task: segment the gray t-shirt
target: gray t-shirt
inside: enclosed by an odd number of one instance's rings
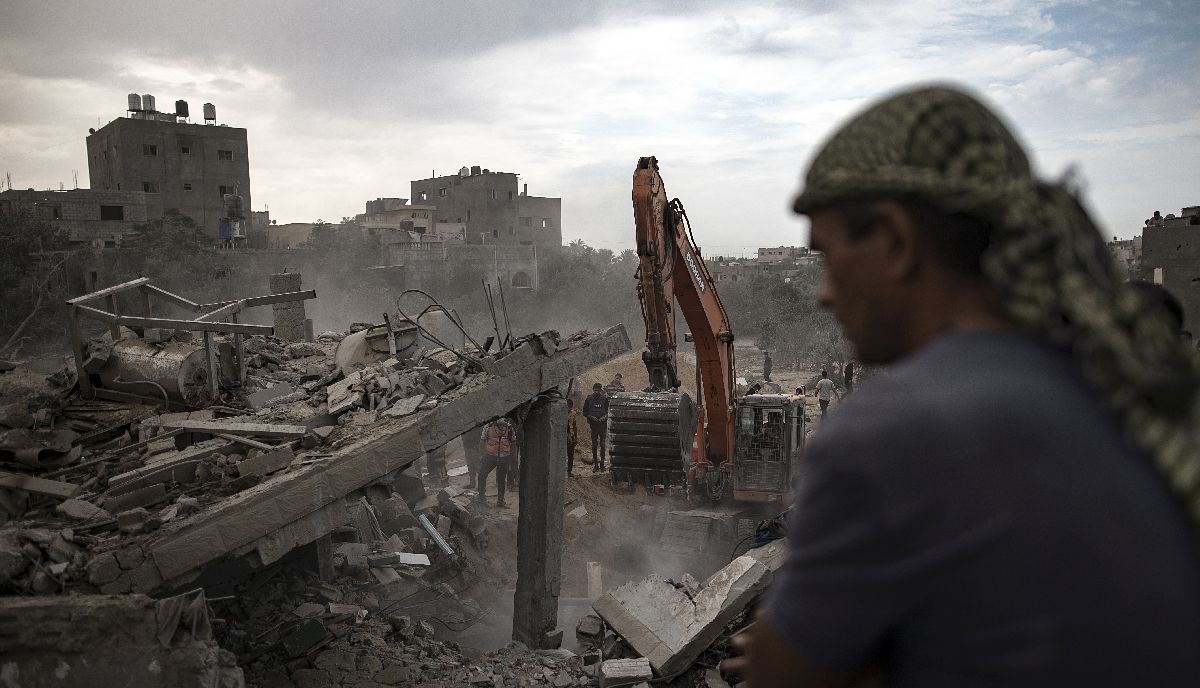
[[[1127,444],[1116,420],[1089,395],[1066,358],[1016,334],[946,334],[884,375],[865,382],[811,438],[797,488],[797,508],[789,518],[790,556],[763,602],[769,619],[804,660],[833,672],[854,673],[877,666],[892,686],[1200,686],[1200,561],[1193,527],[1147,457]]]
[[[818,399],[827,401],[831,400],[833,391],[835,390],[835,384],[829,378],[824,378],[817,382],[816,388],[818,393]]]

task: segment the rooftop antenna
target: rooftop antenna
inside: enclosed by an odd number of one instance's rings
[[[76,169],[74,170],[73,171],[73,179],[74,189],[78,189],[79,188],[78,183],[78,170]]]

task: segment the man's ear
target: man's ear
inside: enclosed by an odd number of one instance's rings
[[[915,275],[920,265],[925,248],[925,239],[910,212],[901,204],[892,200],[883,200],[876,203],[873,208],[873,219],[874,231],[879,234],[879,240],[883,242],[883,247],[886,263],[884,270],[887,276],[897,280],[906,280]]]

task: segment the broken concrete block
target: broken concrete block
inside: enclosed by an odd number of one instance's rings
[[[293,359],[314,356],[323,356],[324,352],[321,348],[314,344],[306,342],[296,342],[290,344],[285,347],[285,352],[288,357]]]
[[[648,680],[654,677],[650,660],[644,657],[632,659],[612,659],[603,661],[600,666],[601,686],[610,683],[621,683],[642,680]]]
[[[744,609],[766,586],[772,575],[771,570],[751,557],[741,556],[710,577],[693,597],[657,576],[629,583],[602,596],[593,606],[598,615],[636,651],[645,657],[660,675],[672,675],[690,665],[720,634],[725,625]]]
[[[425,395],[419,393],[418,395],[401,399],[397,401],[390,407],[383,412],[383,416],[394,417],[404,417],[416,412],[420,406],[425,400]]]
[[[99,521],[106,520],[111,517],[107,511],[89,502],[78,499],[68,499],[55,506],[55,513],[61,517],[76,521],[84,521],[95,520]]]
[[[30,563],[22,550],[21,544],[15,532],[10,529],[0,531],[0,584],[6,583],[22,574]]]
[[[306,618],[318,616],[324,613],[325,607],[322,605],[310,602],[306,602],[295,608],[292,613],[301,618]]]
[[[122,570],[131,570],[141,566],[145,558],[143,550],[139,547],[135,546],[130,546],[117,551],[115,554],[118,564]]]
[[[51,561],[71,563],[77,554],[84,552],[81,548],[68,541],[64,538],[62,533],[56,533],[46,548],[46,552]]]
[[[369,552],[369,548],[366,544],[360,543],[341,543],[335,549],[335,555],[340,556],[344,563],[345,568],[350,571],[358,571],[366,569],[368,565],[367,556]]]
[[[598,642],[603,636],[603,622],[598,616],[590,614],[582,617],[577,624],[576,633],[581,642]]]
[[[266,476],[289,466],[296,458],[290,446],[283,446],[271,451],[258,454],[240,461],[237,466],[240,475],[249,475]]]
[[[723,679],[718,669],[708,669],[704,674],[706,688],[730,688],[730,684]]]
[[[401,580],[401,576],[397,573],[395,569],[390,567],[371,567],[370,570],[372,574],[380,584],[387,585]]]
[[[140,533],[149,530],[153,530],[156,526],[157,519],[152,519],[148,511],[140,506],[117,514],[116,519],[119,530],[123,533]]]
[[[94,556],[85,567],[88,582],[96,586],[101,586],[113,582],[121,575],[122,571],[118,561],[113,553],[109,552]]]
[[[392,488],[395,492],[400,494],[408,505],[415,510],[415,504],[425,498],[426,494],[425,488],[423,482],[419,476],[404,472],[398,472],[392,480]]]
[[[297,657],[303,654],[317,643],[325,639],[328,633],[324,624],[319,619],[311,618],[305,621],[293,632],[282,639],[280,643],[288,657]]]
[[[166,500],[167,496],[166,485],[161,482],[117,495],[107,497],[105,501],[106,510],[113,513],[150,506]]]
[[[295,389],[290,385],[286,384],[277,384],[257,391],[247,395],[246,401],[249,406],[254,409],[259,409],[267,407],[271,401],[294,393]]]
[[[388,536],[418,525],[417,519],[401,495],[393,493],[388,499],[376,501],[374,505],[379,517],[379,525],[384,535]]]

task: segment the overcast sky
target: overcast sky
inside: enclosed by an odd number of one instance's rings
[[[248,128],[253,205],[280,222],[334,220],[363,211],[364,201],[383,196],[409,197],[409,181],[474,165],[519,173],[533,195],[562,196],[564,237],[614,249],[632,246],[631,175],[639,155],[658,155],[668,192],[684,201],[705,254],[737,254],[755,247],[803,243],[805,224],[788,212],[789,200],[815,147],[847,116],[882,94],[915,82],[952,81],[969,86],[1002,109],[1047,177],[1077,165],[1098,220],[1108,235],[1134,236],[1153,209],[1171,212],[1200,203],[1200,17],[1195,1],[936,0],[859,2],[575,2],[470,0],[445,2],[71,2],[5,0],[0,11],[0,174],[10,173],[15,188],[72,186],[73,171],[87,187],[86,131],[124,114],[126,93],[153,93],[162,109],[182,97],[198,116],[201,103],[214,102],[220,122]]]

